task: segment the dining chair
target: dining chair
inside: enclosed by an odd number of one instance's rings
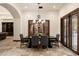
[[[39,46],[39,37],[34,35],[33,34],[31,41],[31,47],[36,48]]]
[[[30,45],[27,43],[29,43],[28,39],[24,38],[22,33],[21,35],[20,33],[20,37],[21,41],[19,42],[21,42],[20,47],[22,48],[23,45]]]
[[[59,34],[56,34],[56,39],[53,40],[52,45],[54,46],[58,46],[59,48]]]
[[[46,36],[41,36],[41,39],[40,40],[42,48],[47,48],[48,46],[48,36],[44,35]]]

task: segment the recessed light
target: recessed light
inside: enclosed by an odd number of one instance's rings
[[[53,6],[53,8],[56,8],[56,6]]]
[[[26,5],[24,8],[28,8]]]

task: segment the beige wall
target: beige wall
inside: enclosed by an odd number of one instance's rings
[[[50,35],[57,35],[55,34],[59,33],[60,29],[59,25],[59,21],[58,17],[59,15],[57,11],[51,12],[47,11],[49,12],[42,11],[44,12],[39,13],[41,14],[41,19],[46,19],[50,20]],[[29,11],[28,12],[24,12],[22,15],[22,32],[24,35],[24,36],[28,35],[28,20],[33,20],[37,18],[37,12],[33,12]]]
[[[79,7],[79,4],[75,3],[77,4],[73,3],[70,3],[72,4],[68,4],[63,7],[60,11],[45,11],[47,12],[44,11],[40,12],[40,13],[42,17],[41,18],[45,19],[49,19],[50,21],[50,35],[51,35],[55,36],[58,32],[60,35],[60,18],[65,15],[77,8]],[[28,33],[28,20],[36,19],[37,12],[32,12],[34,11],[31,12],[30,11],[22,13],[22,33],[25,35],[29,34]]]
[[[50,35],[53,35],[54,36],[58,33],[60,33],[60,18],[73,10],[79,7],[79,4],[67,4],[69,5],[65,5],[59,12],[57,11],[42,11],[40,12],[41,16],[42,19],[46,19],[50,20]],[[14,30],[15,32],[15,33],[14,35],[17,41],[19,38],[19,34],[22,33],[25,35],[23,36],[27,36],[28,34],[28,20],[33,20],[37,18],[37,13],[38,15],[37,11],[31,11],[21,12],[20,10],[21,14],[21,19],[14,19],[15,24],[14,25],[16,26]],[[0,24],[0,32],[1,30],[1,23]],[[0,8],[1,13],[2,12],[1,9],[3,8]],[[20,26],[20,28],[16,27],[19,26]],[[17,6],[16,8],[19,10]],[[0,20],[0,22],[2,22],[2,20]],[[15,4],[15,6],[16,6],[16,5]],[[16,32],[17,31],[19,32]],[[18,36],[18,37],[17,38],[17,36]]]
[[[2,32],[2,22],[14,22],[13,18],[9,11],[5,8],[1,6],[0,7],[0,32]]]
[[[60,18],[65,15],[77,8],[79,8],[79,3],[73,3],[65,5],[61,10],[60,9],[59,16]]]
[[[1,13],[0,13],[0,31],[2,31],[2,25],[1,25],[1,22],[14,22],[14,40],[19,40],[20,38],[19,35],[21,31],[20,31],[21,28],[20,28],[20,23],[21,23],[20,14],[19,14],[19,11],[13,5],[10,5],[10,4],[2,4],[2,6],[5,6],[0,8],[0,11]],[[5,19],[3,20],[3,19]],[[5,7],[5,8],[4,7]],[[8,10],[7,10],[8,9]],[[7,20],[6,20],[7,19]]]

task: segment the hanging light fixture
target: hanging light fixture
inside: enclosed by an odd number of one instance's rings
[[[45,23],[45,20],[42,20],[42,23]]]
[[[32,23],[37,23],[35,22],[40,23],[44,23],[45,21],[46,20],[42,20],[40,15],[39,10],[43,8],[44,7],[39,4],[41,3],[37,3],[38,5],[38,12],[37,19],[32,21],[34,22]],[[39,21],[36,21],[37,20]]]
[[[36,20],[33,20],[33,23],[36,23]]]

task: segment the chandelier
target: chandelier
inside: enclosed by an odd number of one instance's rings
[[[45,21],[46,20],[42,20],[41,17],[40,12],[39,14],[40,9],[43,9],[43,6],[40,5],[40,3],[37,3],[38,7],[38,12],[37,10],[38,13],[37,18],[33,20],[33,23],[44,23]]]

